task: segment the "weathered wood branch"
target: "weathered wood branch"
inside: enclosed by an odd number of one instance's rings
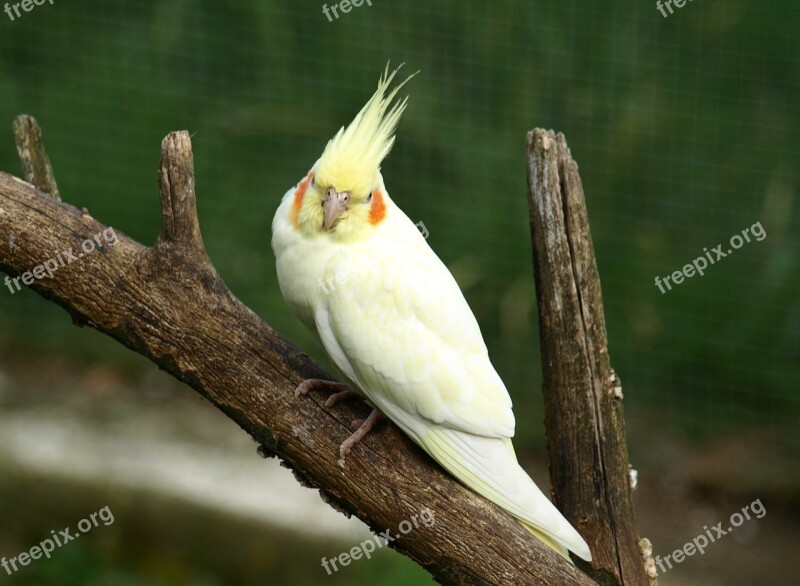
[[[581,179],[563,135],[536,128],[528,134],[528,194],[540,330],[546,427],[554,499],[558,507],[586,539],[593,554],[590,573],[598,583],[619,586],[652,586],[647,577],[635,525],[623,415],[621,383],[610,364],[599,275],[597,270]]]
[[[593,581],[534,538],[511,516],[462,486],[445,473],[393,425],[382,425],[352,450],[344,470],[338,464],[338,446],[350,433],[351,420],[368,415],[366,405],[340,404],[330,409],[323,407],[325,397],[315,392],[299,399],[294,396],[295,387],[305,378],[330,378],[328,374],[253,313],[227,289],[205,253],[196,212],[191,146],[187,132],[170,133],[162,144],[161,184],[162,230],[155,247],[144,246],[115,229],[116,243],[104,242],[88,253],[83,245],[109,229],[88,213],[56,200],[11,175],[0,173],[0,269],[16,278],[54,258],[67,258],[52,275],[30,281],[32,290],[62,306],[77,323],[95,328],[149,359],[206,397],[253,437],[263,455],[278,456],[303,485],[319,488],[322,498],[342,512],[356,515],[376,531],[388,530],[396,537],[401,523],[428,509],[435,518],[435,525],[413,529],[390,545],[419,563],[443,584],[593,585]],[[34,160],[42,154],[25,155]]]
[[[61,199],[49,159],[43,143],[41,130],[37,122],[33,117],[26,115],[20,115],[14,120],[13,129],[17,150],[22,166],[25,180],[57,200]]]

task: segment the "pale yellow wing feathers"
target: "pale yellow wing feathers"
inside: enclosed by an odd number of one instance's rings
[[[431,428],[424,433],[420,443],[432,457],[468,486],[503,508],[522,521],[525,526],[540,538],[544,533],[546,543],[557,545],[553,548],[567,558],[565,549],[571,550],[583,559],[590,560],[591,554],[584,540],[518,464],[509,440],[501,443],[492,438],[479,437],[454,430],[438,428]]]
[[[321,302],[329,307],[330,329],[354,373],[354,381],[367,393],[384,393],[389,400],[407,412],[444,426],[494,437],[513,436],[514,424],[510,398],[502,382],[492,366],[475,319],[452,276],[430,249],[423,256],[418,249],[411,254],[403,243],[376,244],[368,256],[336,262],[336,272],[347,275]]]

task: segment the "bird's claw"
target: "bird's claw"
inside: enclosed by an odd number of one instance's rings
[[[345,389],[347,390],[340,391],[333,394],[325,401],[324,405],[327,407],[332,407],[340,401],[359,396],[357,392],[349,388]]]
[[[351,391],[347,384],[321,379],[307,379],[300,383],[295,391],[295,397],[299,397],[307,395],[309,391],[323,388],[333,390],[334,394],[328,399],[330,400],[346,391]],[[333,404],[339,400],[337,398]]]
[[[366,419],[360,420],[354,420],[351,424],[351,428],[356,427],[354,433],[345,440],[340,446],[339,452],[340,458],[338,461],[339,466],[344,467],[346,458],[349,454],[353,446],[360,442],[371,430],[375,425],[387,417],[378,409],[374,409]]]
[[[310,380],[304,380],[295,390],[295,398],[307,395],[310,389]]]

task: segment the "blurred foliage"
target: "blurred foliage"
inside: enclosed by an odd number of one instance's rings
[[[319,3],[231,0],[79,1],[40,6],[13,22],[0,16],[0,120],[9,127],[15,114],[26,112],[39,118],[64,199],[145,244],[154,242],[160,222],[156,180],[160,140],[170,130],[186,128],[193,133],[200,217],[209,253],[229,287],[262,317],[318,358],[322,355],[280,299],[270,245],[270,222],[282,194],[305,174],[335,131],[349,121],[370,94],[387,59],[420,73],[407,88],[412,100],[383,171],[390,193],[414,221],[423,221],[430,232],[429,243],[453,270],[480,322],[493,359],[515,401],[522,440],[542,437],[538,340],[525,193],[524,133],[536,125],[564,131],[581,170],[604,292],[612,361],[623,381],[628,408],[698,433],[730,433],[741,426],[796,430],[800,408],[800,319],[797,192],[800,133],[800,47],[797,43],[797,5],[786,0],[765,6],[755,0],[694,2],[664,19],[651,3],[621,6],[595,1],[576,6],[542,2],[372,2],[328,23]],[[83,363],[113,362],[137,373],[152,366],[98,334],[76,329],[61,309],[28,291],[12,294],[0,291],[0,349],[7,360],[28,353],[66,354]],[[662,295],[653,283],[759,220],[768,234],[765,240],[748,244],[707,271]],[[0,168],[19,173],[10,130],[0,142]]]

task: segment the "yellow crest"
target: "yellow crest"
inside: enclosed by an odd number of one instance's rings
[[[390,85],[400,68],[389,74],[387,65],[386,70],[381,77],[376,91],[349,125],[341,128],[328,143],[319,161],[316,171],[316,184],[325,187],[331,186],[340,192],[347,191],[358,197],[366,197],[373,186],[382,161],[389,153],[394,141],[394,132],[407,103],[407,97],[400,102],[392,103],[398,92],[415,74],[411,75],[387,94]]]

